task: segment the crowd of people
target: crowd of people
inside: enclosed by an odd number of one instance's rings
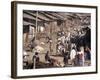
[[[48,65],[49,68],[49,66],[56,67],[63,67],[72,66],[72,67],[76,66],[90,66],[90,63],[89,63],[86,65],[85,65],[85,61],[88,61],[86,60],[90,61],[91,59],[91,51],[87,45],[84,49],[84,47],[80,47],[80,49],[78,50],[74,47],[73,46],[71,50],[70,51],[70,52],[63,51],[63,55],[60,56],[64,59],[63,60],[61,63],[55,56],[55,58],[51,57],[53,55],[50,55],[49,51],[46,52],[44,56],[45,60],[45,62],[44,63]],[[35,62],[35,66],[39,64],[40,59],[39,54],[40,53],[36,52],[32,59],[34,65],[34,61]]]
[[[57,45],[56,51],[57,49],[57,54],[55,55],[60,55],[63,59],[63,61],[61,62],[55,58],[52,58],[51,52],[47,51],[44,56],[45,60],[44,63],[48,65],[49,66],[56,67],[60,67],[73,66],[71,67],[78,66],[90,66],[91,64],[91,46],[90,48],[91,44],[90,46],[91,42],[90,38],[91,34],[90,36],[91,33],[90,32],[91,30],[87,28],[85,29],[80,29],[83,31],[78,31],[76,36],[76,34],[71,34],[70,32],[66,33],[65,33],[62,31],[58,32],[57,35],[58,39],[57,37],[57,42],[56,47]],[[39,52],[35,52],[32,59],[33,63],[33,68],[37,68],[36,67],[39,63],[41,59],[40,58],[42,57],[39,57]],[[34,42],[35,38],[33,38],[31,42],[32,43],[31,48],[33,49],[35,44]],[[87,61],[89,61],[89,63],[87,64],[84,63]],[[42,66],[40,65],[39,65],[40,67]]]

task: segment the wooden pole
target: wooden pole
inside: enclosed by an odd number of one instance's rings
[[[50,27],[50,38],[52,41],[52,22],[49,24],[51,24]],[[51,46],[51,40],[50,42],[50,53],[52,53],[52,47],[51,49],[52,44]]]
[[[25,44],[29,43],[28,42],[28,40],[29,32],[26,33]]]
[[[35,36],[37,36],[38,28],[38,24],[37,26],[38,22],[37,20],[38,18],[38,10],[36,13],[36,32]]]

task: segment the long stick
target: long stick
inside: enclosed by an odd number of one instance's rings
[[[37,20],[38,18],[38,10],[36,13],[36,35],[38,31],[38,24],[37,26],[38,22]]]

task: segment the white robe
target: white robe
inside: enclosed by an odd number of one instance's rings
[[[76,53],[75,49],[72,49],[70,53],[70,59],[73,60],[75,58],[76,54]]]

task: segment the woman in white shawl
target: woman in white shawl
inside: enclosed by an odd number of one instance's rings
[[[74,47],[73,47],[70,53],[70,57],[72,66],[74,66],[74,62],[76,54],[76,51]]]

